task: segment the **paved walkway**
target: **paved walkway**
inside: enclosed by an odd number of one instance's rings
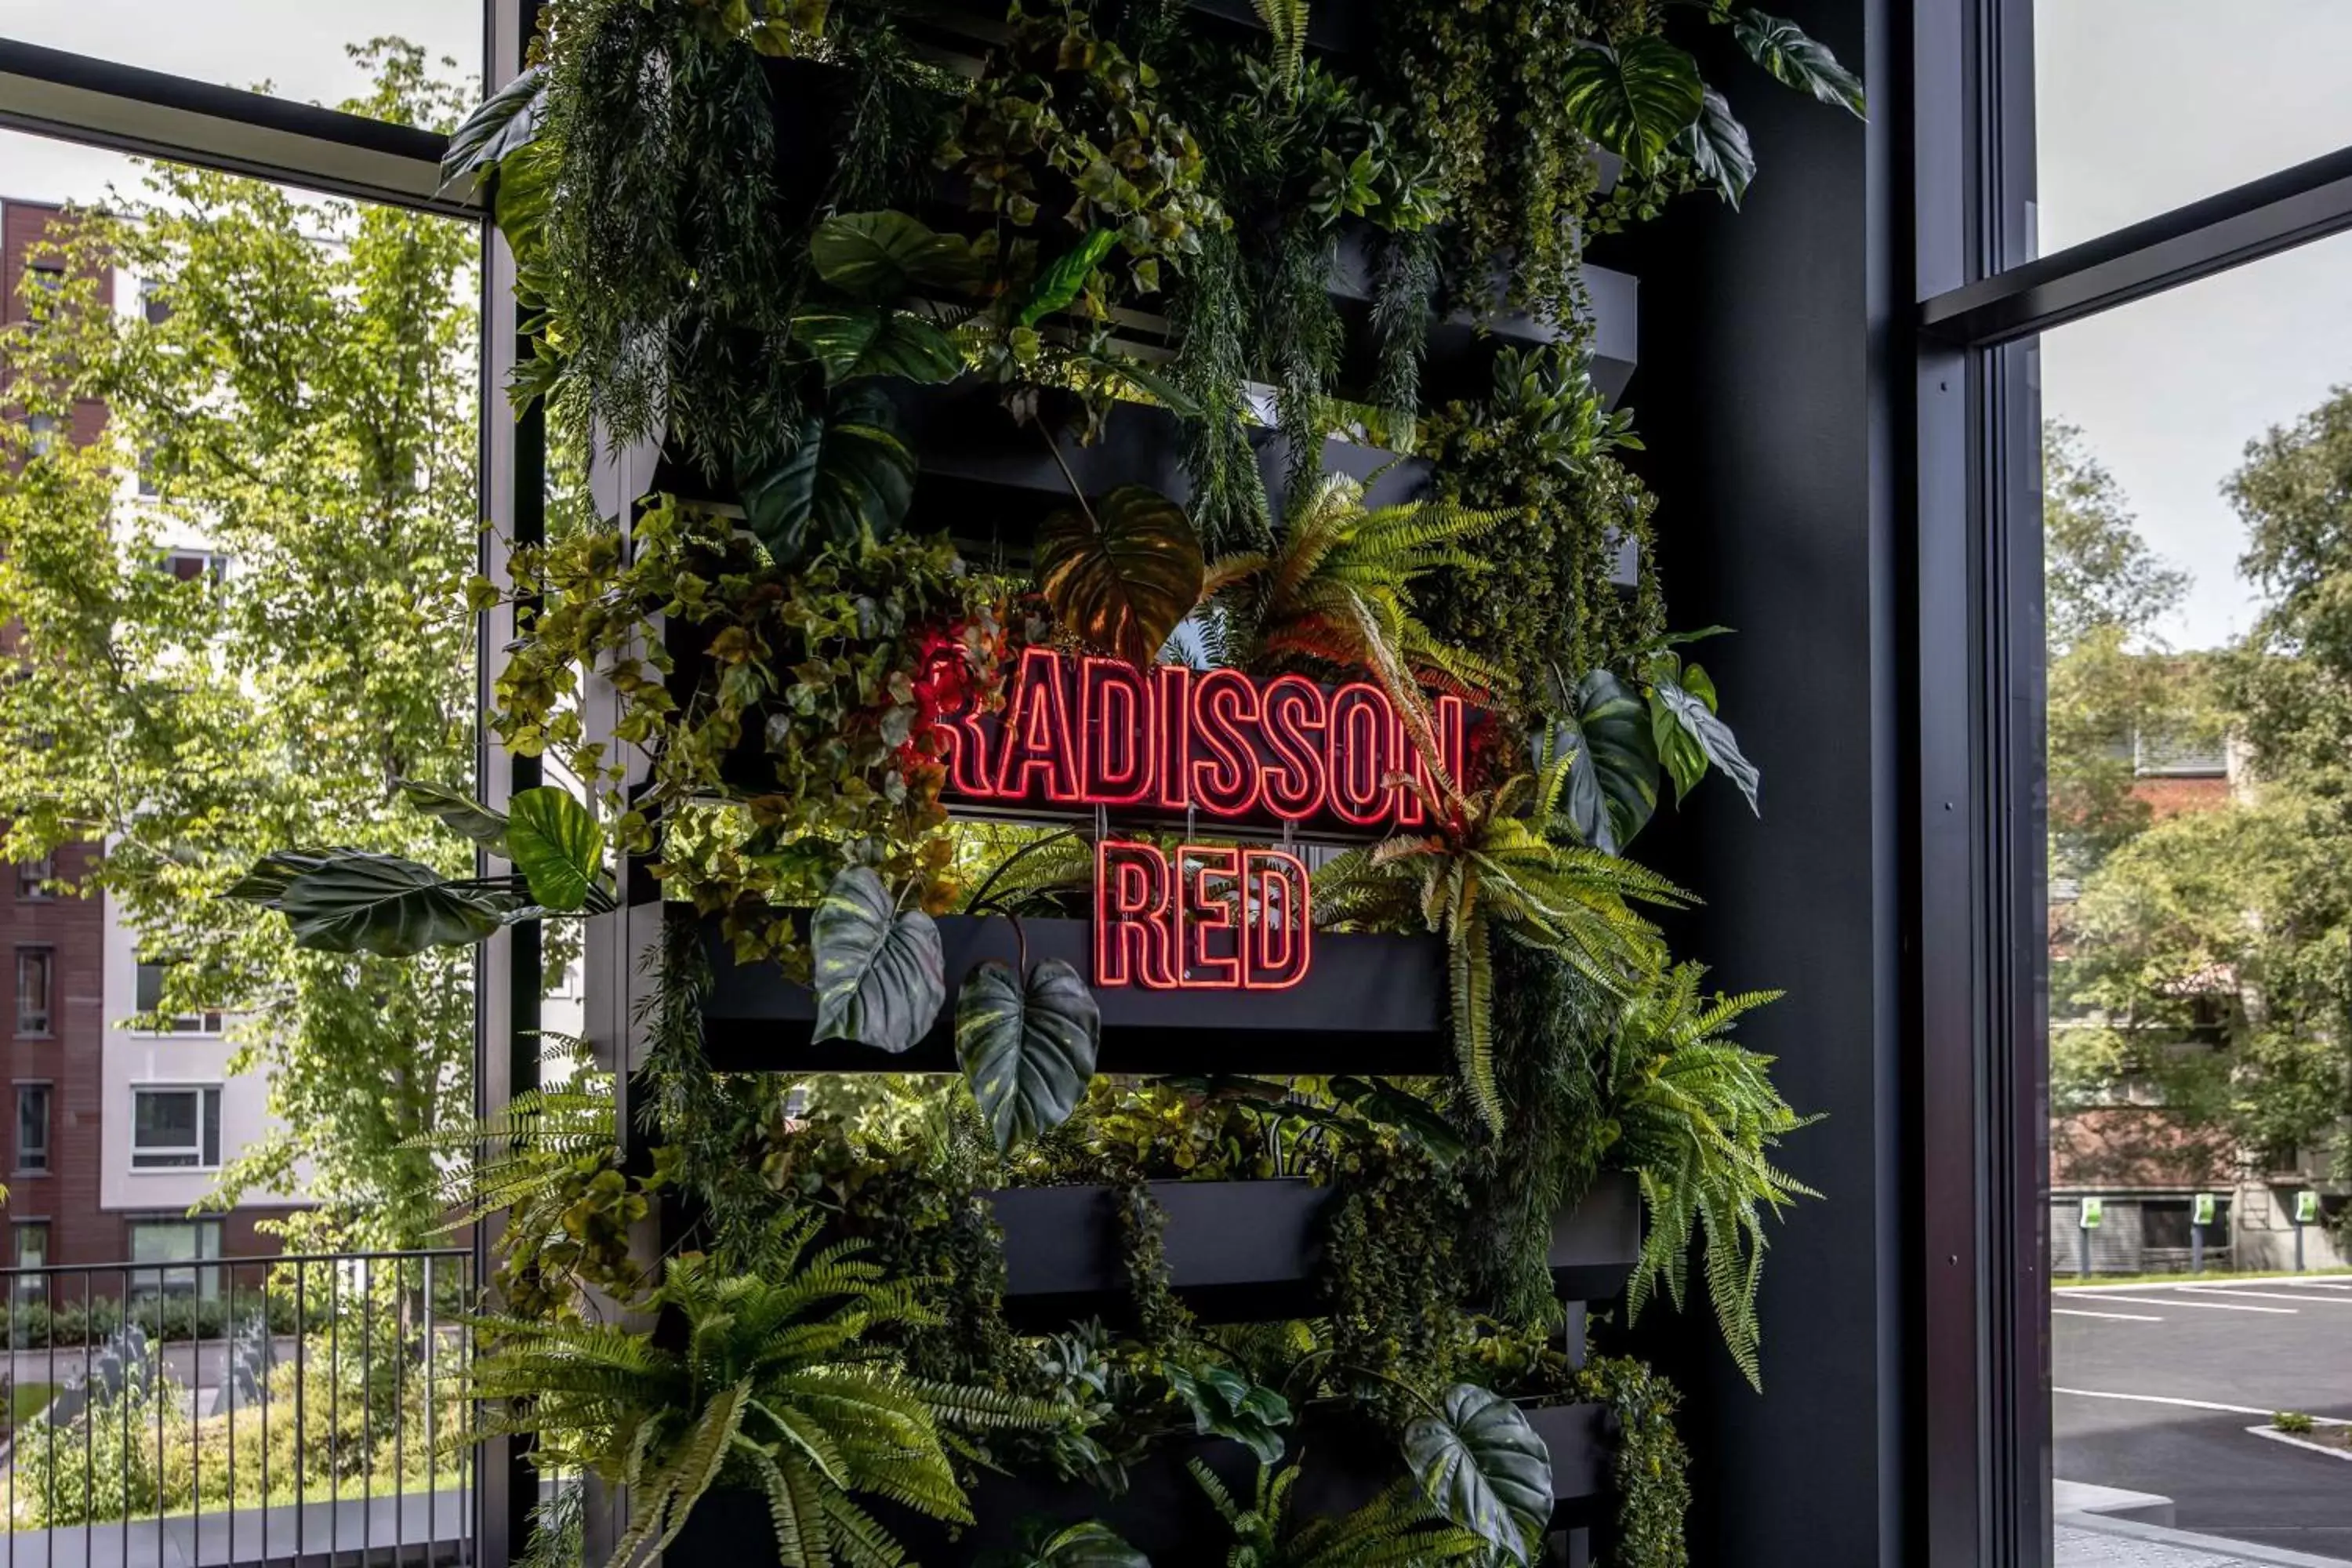
[[[2056,1522],[2054,1535],[2056,1568],[2352,1568],[2341,1560],[2198,1534],[2128,1520],[2089,1520],[2079,1517]]]

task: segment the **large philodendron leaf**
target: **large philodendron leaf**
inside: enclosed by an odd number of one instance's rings
[[[1640,693],[1605,668],[1588,673],[1575,689],[1577,713],[1560,722],[1559,743],[1575,748],[1562,800],[1574,831],[1587,845],[1612,855],[1622,854],[1655,812],[1660,768],[1649,710]]]
[[[933,321],[913,312],[861,306],[812,309],[794,316],[792,328],[793,342],[821,364],[829,385],[869,376],[892,376],[925,385],[952,381],[964,368],[962,356],[946,332]]]
[[[856,387],[835,397],[828,415],[805,419],[792,454],[767,472],[744,480],[740,497],[750,529],[782,566],[796,562],[809,548],[812,531],[836,543],[854,543],[865,533],[882,539],[896,531],[911,501],[916,469],[914,456],[898,436],[890,405],[872,387]]]
[[[812,266],[824,282],[860,303],[882,305],[925,288],[962,289],[975,279],[980,269],[970,241],[960,236],[940,234],[903,212],[882,210],[836,216],[819,225],[809,245]]]
[[[467,945],[488,935],[501,925],[499,910],[476,892],[452,886],[428,866],[395,856],[346,849],[331,851],[286,883],[273,905],[287,915],[298,947],[334,952],[365,952],[388,957],[407,957],[437,946]]]
[[[1822,102],[1844,108],[1860,119],[1867,114],[1864,84],[1838,62],[1830,50],[1809,37],[1792,22],[1748,8],[1734,22],[1734,35],[1749,57],[1783,84],[1809,93]]]
[[[1617,45],[1586,44],[1570,58],[1560,83],[1567,114],[1580,132],[1642,171],[1652,170],[1670,143],[1700,118],[1705,89],[1694,60],[1686,52],[1655,36],[1641,36]]]
[[[1731,113],[1727,100],[1712,88],[1706,89],[1700,116],[1681,136],[1676,144],[1689,157],[1696,172],[1737,210],[1755,174],[1756,163],[1746,129]]]
[[[604,837],[604,828],[583,804],[560,786],[542,786],[518,792],[509,802],[507,833],[509,858],[529,886],[532,899],[542,908],[554,912],[577,911],[586,905],[601,874]]]
[[[1066,961],[1049,958],[1033,967],[1025,982],[1012,967],[997,960],[981,963],[965,981],[957,1000],[955,1035],[958,1060],[1002,1152],[1059,1125],[1070,1116],[1095,1072],[1100,1027],[1099,1007],[1082,975]]]
[[[814,1040],[849,1039],[896,1054],[910,1048],[929,1031],[945,1001],[944,957],[939,930],[929,916],[919,910],[899,911],[880,878],[868,868],[852,866],[835,876],[810,921],[817,1005]]]
[[[482,805],[460,791],[416,780],[400,780],[397,786],[400,796],[409,804],[438,820],[470,841],[502,858],[508,857],[506,817]]]
[[[472,110],[450,137],[440,165],[440,194],[446,195],[466,180],[476,179],[534,140],[546,99],[547,71],[543,65],[530,66]]]
[[[1199,601],[1205,570],[1198,538],[1180,506],[1144,486],[1118,488],[1091,507],[1059,510],[1041,524],[1036,540],[1036,571],[1044,595],[1060,623],[1086,641],[1139,666],[1149,666],[1175,626]]]
[[[1440,1412],[1420,1417],[1406,1429],[1402,1445],[1408,1465],[1431,1502],[1449,1521],[1474,1533],[1516,1563],[1528,1563],[1528,1543],[1549,1522],[1554,1509],[1550,1457],[1545,1444],[1516,1405],[1492,1391],[1465,1383],[1447,1390]]]
[[[1716,714],[1712,684],[1696,664],[1677,671],[1672,663],[1663,662],[1652,670],[1650,682],[1652,730],[1662,761],[1675,779],[1677,802],[1698,782],[1710,763],[1732,780],[1759,816],[1759,771],[1742,753],[1731,729]]]

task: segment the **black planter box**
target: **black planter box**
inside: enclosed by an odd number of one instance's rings
[[[1321,1310],[1312,1281],[1320,1260],[1322,1215],[1334,1193],[1300,1178],[1250,1181],[1154,1182],[1150,1189],[1167,1217],[1162,1241],[1171,1289],[1205,1322],[1248,1321],[1312,1315]],[[1089,1316],[1118,1317],[1129,1292],[1117,1190],[1099,1186],[1010,1188],[989,1195],[1004,1237],[1007,1315],[1017,1327],[1044,1332]],[[1612,1298],[1621,1291],[1640,1250],[1639,1198],[1634,1179],[1622,1173],[1603,1173],[1581,1204],[1558,1216],[1549,1258],[1561,1299],[1580,1302]]]
[[[969,1497],[976,1523],[959,1531],[873,1499],[859,1500],[924,1568],[966,1568],[983,1554],[1013,1545],[1028,1520],[1061,1526],[1099,1519],[1165,1568],[1220,1563],[1230,1537],[1185,1463],[1199,1458],[1245,1507],[1254,1496],[1255,1463],[1237,1443],[1180,1433],[1160,1440],[1129,1471],[1129,1488],[1117,1499],[1043,1475],[982,1473]],[[1310,1408],[1292,1434],[1290,1453],[1306,1456],[1290,1510],[1293,1521],[1345,1513],[1367,1502],[1404,1472],[1392,1441],[1367,1422]],[[1581,1404],[1531,1407],[1526,1414],[1551,1452],[1556,1531],[1595,1522],[1606,1507],[1609,1451],[1605,1406]],[[729,1568],[770,1568],[779,1561],[764,1498],[750,1491],[713,1491],[698,1505],[665,1560],[682,1568],[724,1563]]]
[[[1452,1061],[1444,952],[1436,938],[1317,932],[1308,974],[1289,989],[1261,991],[1097,989],[1103,1024],[1099,1071],[1138,1074],[1192,1073],[1424,1075],[1447,1071]],[[811,1042],[815,1009],[813,991],[788,979],[773,963],[737,965],[715,917],[704,924],[712,980],[703,1002],[705,1047],[714,1066],[728,1071],[956,1071],[952,1035],[953,992],[982,959],[1016,960],[1019,946],[1011,922],[1001,918],[950,916],[940,919],[950,996],[932,1029],[912,1049],[895,1056],[850,1041]],[[1058,956],[1091,974],[1091,923],[1069,919],[1024,919],[1030,962]]]

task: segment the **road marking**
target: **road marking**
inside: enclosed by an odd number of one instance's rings
[[[2249,1426],[2245,1430],[2254,1436],[2287,1444],[2299,1449],[2341,1459],[2352,1460],[2352,1449],[2312,1443],[2297,1436],[2280,1431],[2269,1425]]]
[[[2183,1293],[2192,1292],[2230,1296],[2242,1296],[2268,1300],[2352,1305],[2352,1299],[2326,1296],[2314,1296],[2225,1287],[2184,1286],[2178,1288]]]
[[[2056,1387],[2052,1391],[2056,1394],[2153,1404],[2224,1413],[2252,1415],[2269,1418],[2276,1413],[2272,1410],[2186,1398]]]
[[[2110,1295],[2104,1300],[2128,1305],[2175,1306],[2286,1315],[2295,1315],[2299,1309],[2284,1307],[2269,1307],[2181,1299],[2184,1290],[2168,1300],[2151,1300]]]
[[[2159,1322],[2166,1320],[2157,1315],[2102,1311],[2060,1307],[2052,1308],[2053,1315],[2067,1315],[2088,1318],[2151,1322]]]

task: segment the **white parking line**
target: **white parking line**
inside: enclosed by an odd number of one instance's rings
[[[2091,1310],[2061,1307],[2054,1307],[2051,1310],[2053,1315],[2065,1315],[2088,1318],[2151,1322],[2159,1322],[2165,1321],[2161,1317],[2150,1314],[2140,1314]]]
[[[2226,1413],[2259,1415],[2267,1418],[2276,1414],[2272,1410],[2179,1397],[2053,1387],[2053,1394],[2072,1396],[2152,1404]]]
[[[2184,1286],[2178,1288],[2183,1293],[2192,1292],[2236,1297],[2241,1296],[2269,1300],[2310,1302],[2352,1306],[2352,1297],[2317,1296],[2225,1287]]]
[[[2104,1298],[2106,1301],[2132,1305],[2180,1307],[2290,1315],[2295,1315],[2299,1309],[2284,1307],[2269,1307],[2186,1299],[2184,1289],[2167,1300],[2153,1300],[2110,1295]]]

